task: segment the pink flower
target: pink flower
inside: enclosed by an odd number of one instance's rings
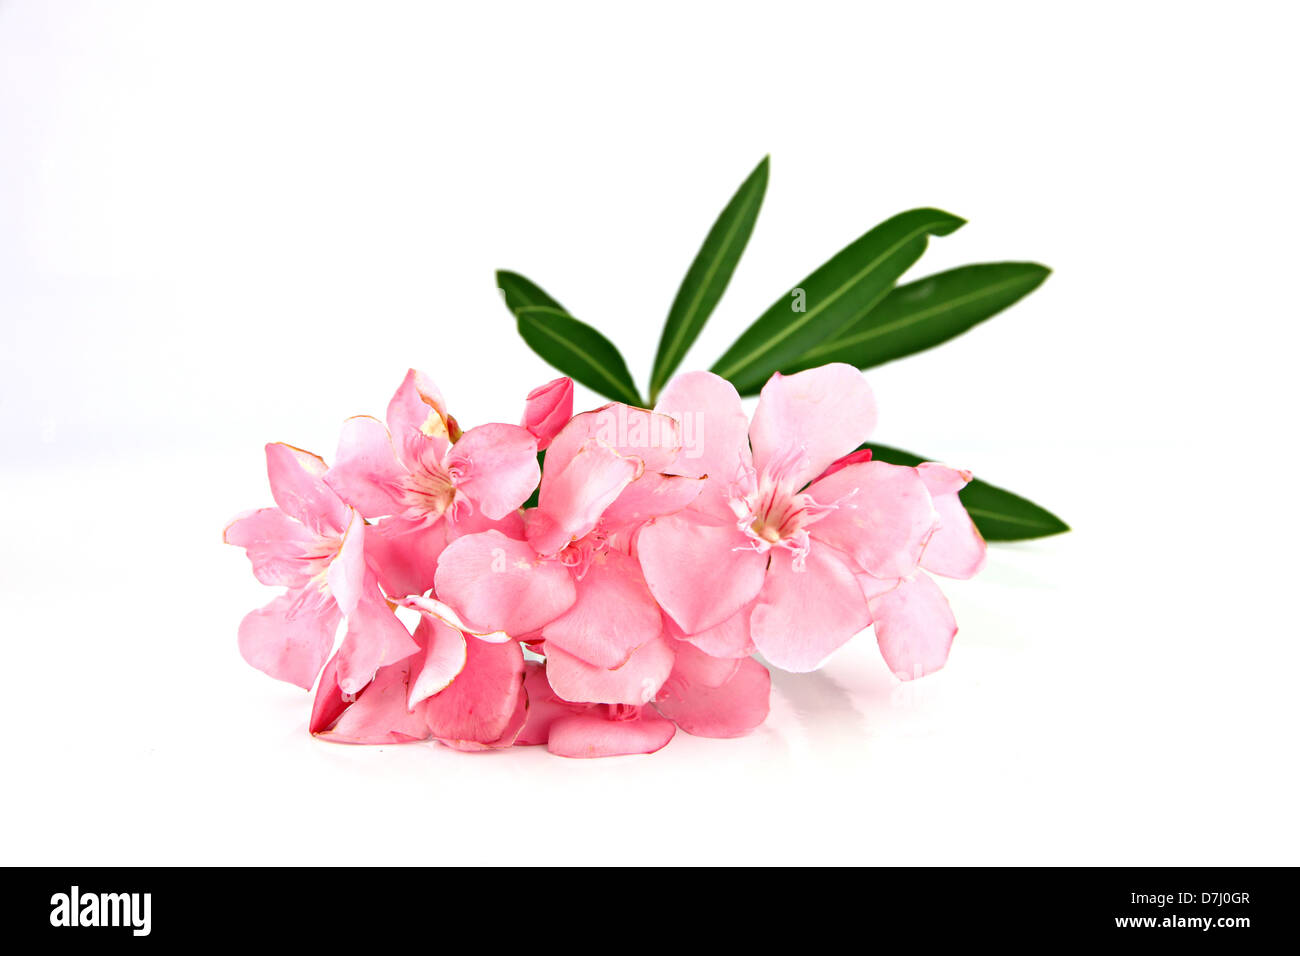
[[[309,728],[313,734],[335,742],[361,744],[398,743],[432,738],[454,749],[469,751],[500,749],[514,744],[528,716],[528,696],[524,689],[524,661],[521,646],[513,640],[496,641],[461,631],[439,613],[437,603],[415,598],[404,603],[421,611],[421,619],[414,636],[419,649],[412,657],[380,669],[373,682],[354,695],[345,694],[335,678],[336,660],[331,660],[322,675]]]
[[[573,401],[573,381],[567,377],[561,377],[533,390],[528,394],[523,419],[520,424],[536,438],[538,451],[547,449],[555,436],[572,417]]]
[[[448,546],[439,558],[435,593],[473,626],[540,641],[603,670],[622,668],[643,647],[648,660],[662,629],[660,612],[628,550],[630,532],[649,516],[681,509],[700,491],[700,480],[661,474],[679,452],[674,421],[643,410],[615,404],[576,417],[557,435],[546,454],[537,507],[525,512],[522,533],[511,535],[497,529],[463,536]],[[610,700],[606,703],[642,703],[639,688],[635,700]]]
[[[934,463],[923,463],[916,468],[929,493],[939,518],[915,569],[900,578],[883,580],[865,572],[857,577],[868,600],[878,644],[891,671],[903,681],[917,678],[940,669],[946,662],[957,627],[950,608],[939,587],[925,571],[953,578],[971,578],[984,566],[986,545],[956,494],[970,481],[971,474]]]
[[[246,660],[273,676],[310,688],[320,675],[309,730],[324,739],[361,745],[433,740],[455,749],[477,751],[536,744],[569,758],[651,753],[665,746],[679,730],[706,737],[736,737],[753,731],[768,715],[771,677],[754,653],[787,670],[812,670],[861,629],[874,624],[881,652],[896,675],[908,680],[944,666],[956,629],[951,610],[929,573],[968,578],[984,563],[985,545],[957,496],[971,475],[933,462],[909,469],[878,461],[861,445],[875,422],[874,400],[860,372],[844,364],[769,379],[751,423],[733,386],[709,372],[675,378],[654,412],[615,403],[570,419],[573,382],[561,378],[529,393],[522,426],[491,424],[461,432],[432,383],[412,369],[388,406],[387,425],[365,416],[346,422],[335,467],[290,445],[267,445],[268,474],[277,507],[242,514],[225,531],[225,541],[245,548],[258,580],[287,590],[241,623],[238,643]],[[413,636],[396,618],[394,604],[420,612]],[[346,635],[330,659],[337,629],[346,621]],[[538,506],[519,510],[536,486]]]
[[[387,425],[365,415],[347,420],[340,438],[337,462],[324,477],[327,484],[366,518],[385,518],[374,525],[367,543],[367,559],[377,570],[383,589],[390,595],[420,594],[431,586],[437,555],[457,535],[490,527],[515,528],[519,520],[517,512],[539,481],[536,440],[524,427],[491,423],[463,432],[447,412],[437,388],[422,374],[411,369],[388,405]]]
[[[659,712],[670,719],[681,729],[693,735],[714,738],[732,738],[748,734],[761,724],[768,716],[771,680],[768,670],[754,658],[718,658],[705,653],[687,642],[675,644],[674,666],[669,678],[656,697],[655,706]]]
[[[448,546],[439,559],[435,592],[466,620],[478,628],[500,630],[524,640],[545,655],[544,695],[534,676],[531,695],[547,705],[533,709],[520,741],[547,744],[553,751],[576,757],[652,751],[666,744],[674,728],[649,706],[676,673],[676,701],[691,699],[691,677],[678,667],[676,641],[664,633],[664,619],[629,548],[634,533],[646,520],[685,509],[705,485],[701,478],[663,473],[683,450],[674,420],[618,403],[575,417],[556,437],[546,455],[537,508],[525,512],[524,535],[515,538],[496,530],[465,536]],[[761,711],[766,714],[767,691],[747,668],[745,715],[694,724],[701,732],[725,726],[731,736],[760,709],[752,698],[761,694]],[[736,674],[739,664],[730,658],[707,689],[713,692]]]
[[[545,745],[552,753],[570,757],[595,757],[656,752],[668,743],[675,734],[675,725],[647,705],[601,704],[569,701],[558,695],[549,682],[545,663],[531,661],[526,664],[525,686],[529,699],[527,720],[516,741],[517,745]]]
[[[437,601],[411,597],[403,603],[423,613],[415,637],[421,652],[379,670],[372,682],[353,695],[343,693],[337,682],[337,656],[324,667],[309,726],[313,734],[336,743],[392,744],[433,739],[457,750],[476,751],[500,749],[514,745],[546,745],[552,753],[575,758],[654,752],[668,744],[678,726],[695,735],[732,738],[753,731],[767,716],[770,681],[766,669],[753,660],[715,660],[689,647],[683,647],[659,699],[652,704],[610,704],[569,701],[556,692],[547,678],[547,663],[525,662],[519,643],[460,631]]]
[[[651,708],[623,705],[593,706],[586,711],[556,720],[550,725],[546,742],[549,751],[560,756],[584,758],[647,753],[653,753],[668,745],[675,733],[675,725]]]
[[[354,692],[367,684],[380,666],[415,652],[416,644],[382,599],[375,576],[367,570],[364,559],[365,524],[360,515],[341,500],[322,480],[327,467],[319,457],[283,443],[266,445],[268,476],[277,507],[242,513],[224,531],[224,541],[245,548],[256,577],[264,584],[286,587],[285,593],[263,608],[246,615],[239,628],[239,645],[242,655],[253,666],[271,676],[310,689],[332,647],[339,623],[346,617],[349,628],[338,656],[340,683]]]
[[[547,453],[536,508],[525,512],[523,537],[512,538],[497,530],[459,538],[440,555],[435,592],[471,623],[521,637],[547,658],[529,674],[529,715],[519,743],[546,744],[553,752],[576,758],[652,752],[671,740],[674,725],[659,713],[680,713],[685,730],[700,735],[735,736],[751,731],[767,715],[768,673],[760,663],[738,661],[749,649],[728,648],[729,657],[711,669],[697,664],[710,658],[666,632],[664,618],[629,548],[635,532],[648,520],[685,509],[706,484],[698,477],[665,473],[683,452],[679,428],[671,418],[616,403],[574,418],[556,437]]]
[[[854,451],[875,425],[875,404],[860,371],[837,363],[788,376],[774,375],[763,389],[752,423],[747,423],[736,389],[712,373],[689,373],[671,382],[656,409],[693,426],[704,439],[700,456],[678,459],[672,471],[705,478],[705,488],[688,509],[646,524],[633,545],[651,592],[688,641],[715,654],[728,647],[744,652],[749,640],[774,665],[790,671],[810,671],[873,620],[873,607],[885,624],[881,645],[891,669],[921,660],[923,672],[942,665],[935,649],[952,641],[933,598],[939,589],[916,583],[923,556],[937,528],[968,520],[956,497],[957,484],[946,470],[929,475],[944,499],[946,517],[939,512],[922,471],[874,461]],[[982,559],[983,542],[959,530],[949,540],[953,551],[936,571],[973,570]]]
[[[652,703],[593,703],[570,699],[551,679],[555,651],[548,652],[546,663],[529,662],[525,684],[529,697],[528,717],[516,743],[523,746],[545,744],[552,753],[570,757],[591,757],[654,752],[669,743],[677,726],[693,735],[720,738],[736,737],[748,734],[765,720],[769,709],[770,677],[765,667],[752,659],[724,660],[709,657],[689,645],[673,645],[674,660],[671,671]]]

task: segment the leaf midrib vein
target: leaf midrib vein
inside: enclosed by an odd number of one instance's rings
[[[882,324],[824,345],[814,347],[804,357],[809,357],[860,343],[888,332],[922,321],[942,312],[957,308],[971,301],[988,296],[995,295],[1010,286],[1014,286],[1027,280],[1022,278],[1003,280],[1002,282],[948,301],[890,322]]]
[[[747,218],[749,209],[753,204],[753,197],[757,193],[753,190],[742,205],[744,210],[736,217],[723,240],[718,255],[714,257],[690,304],[687,308],[665,355],[661,368],[671,368],[682,339],[689,328],[704,293],[711,283],[733,240],[743,221]]]
[[[625,383],[620,382],[589,354],[569,339],[549,328],[543,322],[535,320],[533,323],[536,328],[563,346],[567,347],[587,362],[589,366],[614,387],[615,392],[622,394],[625,399],[629,397]],[[639,401],[639,397],[633,399],[632,403],[635,404]]]
[[[729,369],[718,372],[721,377],[729,379],[738,371],[803,327],[820,313],[829,307],[865,276],[878,267],[881,262],[888,258],[919,235],[925,235],[935,225],[944,220],[934,220],[912,232],[873,260],[849,280],[841,285],[817,307],[805,313],[803,319],[789,324],[784,332],[769,339],[763,345],[735,363]]]
[[[1027,527],[1046,528],[1052,527],[1044,522],[1017,517],[1003,513],[990,511],[983,509],[966,506],[967,513],[973,516],[977,515]]]

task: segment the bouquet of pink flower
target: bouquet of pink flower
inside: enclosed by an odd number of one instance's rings
[[[712,371],[671,375],[724,290],[752,228],[766,180],[766,159],[723,211],[686,277],[666,324],[651,383],[653,410],[644,406],[615,347],[527,280],[502,272],[498,283],[526,341],[556,367],[618,401],[573,416],[573,378],[562,377],[528,393],[520,425],[493,423],[462,430],[428,377],[410,370],[388,404],[386,422],[360,416],[345,423],[333,464],[284,443],[265,447],[274,508],[245,512],[225,529],[226,542],[245,548],[258,581],[287,591],[240,623],[238,645],[247,662],[271,676],[316,691],[309,730],[325,740],[378,744],[431,739],[463,751],[545,744],[552,753],[578,757],[654,752],[676,732],[723,738],[748,734],[768,716],[770,667],[808,672],[869,626],[892,673],[907,681],[943,667],[957,629],[952,612],[931,574],[968,579],[984,565],[985,538],[1032,537],[1066,529],[1048,512],[959,470],[866,442],[877,417],[863,367],[938,343],[1006,307],[1042,281],[1043,269],[1013,262],[969,267],[926,280],[927,292],[893,284],[924,250],[925,235],[951,232],[961,221],[932,209],[906,213],[869,232],[796,287],[802,309],[787,310],[784,296],[739,339]],[[740,397],[762,389],[751,420]],[[985,536],[967,511],[976,493]],[[419,618],[413,632],[398,618],[399,607]],[[865,359],[860,345],[882,339]],[[891,340],[903,328],[911,344]]]

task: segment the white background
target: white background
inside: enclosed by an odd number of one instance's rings
[[[6,863],[659,863],[710,862],[1296,864],[1297,859],[1296,394],[1296,25],[1284,5],[964,5],[504,6],[10,3],[0,1],[0,733],[0,860]],[[993,549],[984,576],[946,586],[962,629],[945,672],[899,686],[866,634],[813,676],[776,675],[771,719],[744,741],[679,737],[657,756],[569,762],[535,748],[468,756],[429,745],[348,749],[307,736],[308,695],[247,668],[235,648],[239,617],[271,597],[219,533],[234,512],[268,503],[261,444],[282,439],[332,456],[339,422],[353,413],[380,413],[409,364],[431,373],[462,423],[518,419],[525,390],[555,375],[521,343],[494,290],[493,269],[517,268],[617,341],[642,383],[676,285],[718,209],[757,160],[772,153],[771,186],[748,254],[686,367],[706,367],[754,316],[813,267],[877,221],[911,206],[938,205],[971,221],[935,242],[914,275],[975,261],[1034,258],[1056,269],[1044,288],[1003,316],[938,350],[872,371],[883,440],[964,466],[1053,508],[1077,528],[1071,535]]]

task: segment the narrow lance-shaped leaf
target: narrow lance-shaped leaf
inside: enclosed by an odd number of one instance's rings
[[[606,397],[635,406],[643,405],[622,355],[614,345],[596,330],[559,309],[548,306],[525,306],[516,311],[518,329],[527,344],[541,357],[559,371]]]
[[[811,348],[839,334],[877,304],[924,251],[929,235],[947,235],[961,226],[965,221],[941,210],[923,208],[902,213],[880,224],[850,244],[776,302],[745,331],[712,368],[715,373],[731,381],[742,394],[756,394],[774,371],[790,371]]]
[[[987,541],[1008,541],[1034,539],[1069,531],[1069,526],[1054,514],[1020,496],[974,478],[958,495],[982,535]],[[926,460],[912,453],[869,441],[861,447],[871,449],[873,459],[899,465],[914,466]]]
[[[865,369],[939,345],[1002,311],[1038,287],[1051,272],[1046,266],[1027,262],[1006,262],[970,265],[937,274],[893,289],[870,311],[837,336],[810,349],[790,370],[800,370],[832,362],[843,362]]]
[[[695,340],[723,294],[748,242],[760,209],[768,181],[769,158],[765,157],[738,189],[711,228],[680,286],[663,329],[652,373],[650,392],[652,404]]]
[[[505,270],[498,270],[496,274],[497,284],[511,313],[515,314],[522,308],[537,306],[546,306],[561,312],[568,311],[538,286],[520,274]]]

